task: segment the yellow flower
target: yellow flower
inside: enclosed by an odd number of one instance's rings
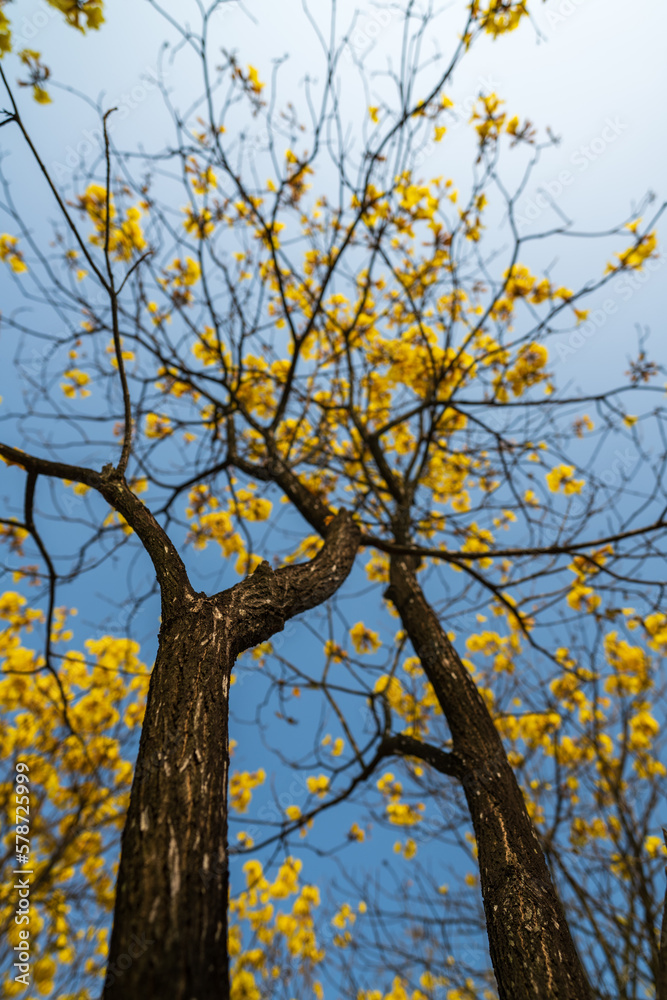
[[[149,413],[146,418],[145,429],[145,434],[147,438],[162,439],[174,433],[168,416]]]
[[[10,23],[6,15],[5,15],[0,8],[0,57],[11,50],[11,38]]]
[[[422,814],[425,808],[424,803],[418,803],[413,807],[407,803],[393,802],[389,802],[386,807],[387,816],[391,824],[402,826],[408,826],[421,822],[423,818]]]
[[[236,490],[235,499],[236,512],[244,519],[250,521],[266,521],[270,515],[272,508],[272,503],[267,499],[256,496],[252,491],[245,489]]]
[[[477,9],[480,25],[495,38],[504,33],[517,29],[523,17],[529,15],[525,0],[517,3],[507,2],[507,0],[492,0],[484,10],[479,11],[479,5],[474,5]]]
[[[324,652],[326,656],[331,658],[332,662],[339,663],[346,661],[348,655],[345,650],[332,640],[327,640],[324,645]]]
[[[201,239],[206,239],[214,230],[214,224],[212,220],[212,215],[209,209],[205,208],[200,212],[195,212],[190,206],[184,209],[186,218],[183,224],[188,233]]]
[[[64,372],[64,377],[67,381],[61,384],[61,388],[64,394],[69,398],[75,398],[78,392],[81,397],[86,397],[90,395],[90,391],[84,387],[91,381],[89,375],[77,369],[73,368]]]
[[[408,838],[405,843],[402,849],[403,856],[409,860],[415,856],[417,852],[417,845],[413,838]]]
[[[368,579],[374,582],[389,582],[389,558],[384,554],[378,554],[370,559],[365,567]]]
[[[21,252],[16,249],[18,242],[17,238],[8,234],[0,234],[0,261],[7,261],[12,270],[16,273],[21,273],[28,270],[27,266],[24,261]]]
[[[239,813],[245,813],[252,798],[252,790],[260,785],[265,781],[266,775],[262,768],[255,772],[236,772],[230,777],[229,786],[230,805]]]
[[[83,33],[87,30],[99,30],[100,26],[104,21],[103,8],[105,0],[49,0],[52,6],[61,11],[69,24]],[[82,15],[86,21],[85,27],[81,22]]]
[[[258,72],[256,68],[251,65],[248,65],[247,78],[249,84],[252,90],[258,95],[264,87],[266,85],[259,80]]]
[[[320,798],[324,798],[326,795],[329,788],[329,778],[323,774],[316,776],[309,776],[306,781],[307,787],[310,793],[316,795]]]
[[[660,856],[667,856],[667,848],[666,848],[662,837],[654,836],[647,836],[644,842],[644,847],[650,857],[653,858]]]
[[[350,629],[350,636],[356,651],[360,654],[373,652],[380,648],[382,644],[377,633],[365,627],[361,620]]]
[[[33,85],[33,95],[36,102],[42,104],[46,104],[51,103],[52,99],[48,93],[45,89],[38,85]]]
[[[547,483],[551,492],[558,493],[563,487],[563,492],[567,495],[580,492],[585,484],[585,480],[577,480],[572,477],[576,467],[562,464],[552,469],[546,476]]]
[[[260,991],[257,987],[253,973],[245,969],[242,969],[232,974],[231,981],[230,1000],[261,1000],[261,995]]]
[[[657,247],[657,237],[654,231],[643,236],[635,245],[624,252],[616,255],[619,261],[619,265],[608,265],[607,270],[616,270],[620,268],[626,268],[638,270],[642,269],[646,260],[656,256],[655,252]]]

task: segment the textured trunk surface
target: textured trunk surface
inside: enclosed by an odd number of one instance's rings
[[[324,602],[339,588],[351,570],[359,543],[360,531],[348,512],[341,511],[324,527],[325,545],[312,561],[274,570],[264,560],[250,577],[211,597],[193,592],[177,552],[170,544],[157,526],[149,524],[144,533],[162,589],[162,620],[158,653],[152,675],[121,851],[113,926],[103,1000],[229,1000],[227,938],[228,875],[227,854],[228,700],[231,669],[238,655],[282,630],[287,620]],[[129,500],[126,509],[138,531],[148,514],[140,503],[136,511]],[[125,487],[113,483],[109,488],[121,508]]]
[[[590,1000],[590,990],[561,905],[519,787],[490,714],[469,673],[452,646],[417,582],[414,562],[408,557],[392,557],[388,596],[396,606],[407,633],[433,687],[449,725],[453,743],[451,758],[464,788],[478,846],[480,874],[490,951],[501,1000]]]
[[[232,659],[226,638],[225,621],[211,600],[185,601],[183,610],[173,614],[163,623],[156,662],[153,670],[126,825],[123,834],[115,914],[103,1000],[150,1000],[164,997],[173,1000],[224,1000],[228,997],[227,930],[228,875],[226,854],[228,745],[228,690]]]

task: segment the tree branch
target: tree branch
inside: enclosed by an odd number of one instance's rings
[[[461,779],[464,775],[465,771],[463,763],[457,754],[448,752],[403,733],[383,738],[380,744],[379,752],[384,756],[416,757],[426,762],[440,772],[449,776]]]
[[[230,646],[235,656],[267,639],[284,628],[285,622],[291,618],[321,604],[336,592],[350,572],[358,549],[361,531],[349,512],[344,510],[338,513],[330,524],[323,526],[326,531],[325,544],[318,554],[309,562],[281,568],[275,571],[264,560],[250,577],[231,588],[216,595],[219,607],[230,623]]]
[[[152,561],[161,590],[164,610],[174,606],[183,598],[194,599],[194,591],[189,581],[184,564],[174,544],[154,516],[129,487],[124,477],[110,464],[105,465],[101,473],[84,467],[75,466],[36,457],[0,442],[0,457],[24,469],[31,475],[42,475],[82,483],[97,491],[127,522],[137,535]]]

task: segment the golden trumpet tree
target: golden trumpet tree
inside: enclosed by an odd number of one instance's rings
[[[535,236],[522,237],[500,167],[507,156],[532,156],[552,143],[494,93],[479,93],[470,122],[475,161],[466,177],[425,176],[416,159],[425,142],[444,149],[457,112],[449,91],[454,71],[482,35],[498,37],[529,22],[527,3],[471,3],[448,56],[422,81],[419,43],[435,16],[408,5],[401,20],[404,59],[380,99],[364,108],[360,146],[350,147],[336,72],[349,39],[319,33],[325,78],[304,114],[292,102],[279,110],[273,86],[234,53],[210,54],[214,3],[199,8],[201,30],[168,24],[201,65],[201,102],[184,117],[163,90],[177,140],[142,157],[149,172],[137,179],[110,135],[113,108],[102,111],[102,154],[67,191],[51,176],[7,77],[4,134],[31,152],[60,215],[50,250],[13,209],[13,229],[0,236],[0,259],[17,287],[65,324],[66,333],[8,314],[27,391],[21,407],[11,401],[0,451],[15,501],[0,523],[9,586],[1,598],[3,827],[14,819],[16,765],[27,768],[31,798],[31,985],[34,995],[205,998],[349,995],[364,1000],[585,999],[661,987],[658,807],[665,767],[660,760],[660,668],[667,644],[667,618],[663,612],[665,507],[659,369],[642,347],[623,381],[602,392],[560,387],[548,350],[555,334],[587,323],[586,305],[606,286],[656,265],[659,209],[646,219],[636,212],[601,236],[609,247],[607,267],[574,289],[534,261]],[[412,945],[392,933],[388,900],[364,885],[353,903],[339,895],[327,923],[324,885],[308,876],[298,845],[330,853],[323,823],[356,809],[337,850],[368,851],[371,831],[394,830],[396,864],[418,866],[454,839],[472,864],[454,893],[421,875],[400,887]],[[156,655],[151,668],[133,636],[82,634],[60,592],[121,564],[153,581],[128,599],[155,611]],[[252,677],[258,739],[279,744],[253,769],[228,769],[236,662],[242,655],[243,700]],[[489,954],[474,962],[448,954],[446,928],[453,920],[487,936]],[[281,654],[280,634],[305,612],[317,652]],[[277,811],[252,813],[269,775],[290,782],[289,767],[299,776]],[[52,3],[75,28],[100,27],[102,3]],[[10,947],[25,947],[9,876],[0,911]],[[232,851],[242,856],[243,886],[229,898],[228,818],[244,817]],[[213,549],[228,569],[224,586],[196,587]],[[38,102],[49,99],[38,52],[22,53]],[[7,875],[27,857],[10,827],[2,842]],[[266,123],[264,138],[251,146],[240,122],[254,117]],[[48,345],[26,371],[24,342]],[[10,974],[2,988],[11,997],[27,984]],[[111,934],[94,924],[101,912],[114,913]],[[564,225],[540,236],[555,241],[572,238]],[[49,519],[74,543],[65,553]],[[643,443],[651,430],[659,451],[650,457]],[[278,706],[270,725],[262,715],[264,703]]]

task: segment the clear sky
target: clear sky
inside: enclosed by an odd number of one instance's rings
[[[485,37],[464,60],[451,88],[453,100],[466,108],[481,89],[494,89],[507,101],[508,109],[543,129],[548,126],[562,141],[542,158],[518,207],[526,233],[561,221],[540,197],[544,188],[578,229],[604,229],[628,216],[649,190],[663,200],[667,137],[657,118],[667,82],[663,45],[667,16],[661,0],[549,0],[530,4],[534,22],[495,42]],[[72,86],[106,107],[119,106],[113,139],[127,147],[140,142],[148,149],[160,146],[172,136],[155,82],[161,43],[175,34],[146,0],[114,0],[107,4],[107,22],[101,31],[84,37],[62,25],[52,8],[33,0],[20,1],[15,19],[20,42],[43,51],[58,83]],[[249,0],[243,5],[232,0],[214,16],[213,36],[220,47],[237,51],[240,61],[258,66],[261,79],[269,80],[273,60],[290,55],[280,70],[278,91],[281,101],[303,98],[305,77],[322,77],[321,52],[300,0]],[[619,297],[617,313],[573,354],[562,352],[559,360],[573,378],[583,367],[600,377],[625,354],[628,338],[635,343],[634,323],[651,326],[658,334],[663,307],[660,280],[650,279],[637,295]],[[32,105],[25,91],[19,92],[27,119],[45,159],[62,183],[67,185],[75,152],[86,152],[99,124],[95,110],[53,87],[54,105],[43,108]],[[377,71],[396,60],[400,19],[393,5],[338,0],[338,37],[348,30],[356,55],[372,50],[368,64]],[[464,22],[465,2],[455,0],[442,6],[442,14],[424,46],[424,55],[450,54]],[[572,241],[557,248],[565,281],[598,272],[606,251],[592,251],[591,245]],[[424,175],[458,175],[471,160],[463,143],[443,143],[424,157]],[[351,60],[341,60],[344,113],[358,125],[366,104]],[[184,108],[187,94],[200,94],[199,75],[162,59],[166,84]],[[34,173],[31,201],[36,221],[53,214],[51,198]],[[8,133],[0,137],[1,148],[12,152],[5,169],[25,179],[24,155]],[[198,24],[196,4],[166,0],[163,8],[182,23]],[[387,77],[378,75],[369,81],[374,104],[386,97]],[[322,31],[328,31],[329,3],[310,4]],[[261,135],[261,121],[248,120],[248,133]]]

